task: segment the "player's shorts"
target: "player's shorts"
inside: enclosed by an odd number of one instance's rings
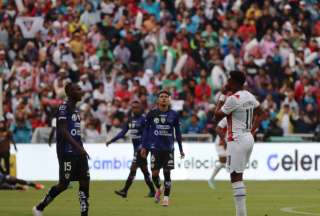
[[[65,156],[59,160],[59,180],[63,182],[77,181],[82,180],[89,180],[90,178],[89,168],[88,163],[88,159],[84,156]]]
[[[159,170],[162,168],[167,170],[171,170],[174,169],[174,151],[156,151],[152,150],[151,153],[151,170]]]
[[[146,166],[147,166],[147,159],[142,157],[141,154],[141,150],[138,150],[134,152],[134,156],[133,159],[132,164],[134,164],[139,167]]]
[[[249,161],[250,156],[253,148],[254,143],[254,139],[251,133],[245,133],[247,134],[243,134],[234,140],[235,141],[228,142],[227,147],[227,171],[231,173],[234,172],[239,173],[243,173]]]

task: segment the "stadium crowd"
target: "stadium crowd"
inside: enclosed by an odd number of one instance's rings
[[[245,71],[247,78],[246,87],[257,96],[262,105],[268,112],[268,118],[262,123],[260,131],[269,134],[314,133],[320,130],[320,5],[317,0],[176,0],[51,0],[20,0],[10,1],[2,0],[0,8],[0,75],[3,80],[3,110],[16,143],[31,143],[32,132],[39,127],[50,126],[58,105],[65,99],[64,85],[68,82],[77,82],[86,93],[80,105],[86,142],[94,142],[96,137],[103,135],[113,136],[128,117],[130,102],[134,99],[139,99],[146,110],[150,110],[156,102],[156,93],[161,89],[168,89],[172,95],[172,107],[180,111],[182,133],[213,133],[214,123],[212,119],[214,108],[220,90],[226,82],[230,71],[235,70]]]

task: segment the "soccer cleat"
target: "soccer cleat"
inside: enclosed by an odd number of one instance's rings
[[[154,197],[155,199],[155,203],[159,203],[161,198],[161,192],[162,194],[161,189],[157,189]]]
[[[211,189],[215,189],[214,181],[210,179],[208,180],[208,184]]]
[[[117,191],[114,191],[116,195],[123,197],[121,198],[126,198],[127,197],[127,193],[125,191],[121,190]]]
[[[163,200],[161,205],[164,207],[168,207],[169,205],[169,200],[167,199],[165,199]]]
[[[36,207],[35,205],[32,209],[33,216],[43,216],[42,211],[39,211]]]
[[[37,183],[35,185],[35,189],[38,190],[44,189],[46,187],[44,185]]]

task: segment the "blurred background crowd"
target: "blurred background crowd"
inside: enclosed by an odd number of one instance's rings
[[[83,124],[85,142],[105,141],[105,137],[114,135],[128,117],[130,102],[134,99],[140,99],[145,111],[152,109],[155,105],[157,92],[161,89],[168,89],[172,94],[172,108],[180,111],[182,132],[186,134],[214,133],[213,111],[221,88],[226,83],[229,71],[238,70],[245,72],[247,76],[246,88],[255,94],[268,113],[268,118],[261,124],[260,131],[267,136],[300,133],[314,134],[320,131],[320,3],[316,0],[162,0],[14,0],[1,0],[0,7],[0,75],[3,80],[3,111],[14,137],[16,143],[31,143],[32,134],[37,128],[50,127],[58,106],[65,98],[64,85],[68,82],[77,82],[86,93],[80,106]]]

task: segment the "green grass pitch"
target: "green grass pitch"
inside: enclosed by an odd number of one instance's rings
[[[215,190],[209,189],[205,181],[173,181],[172,194],[170,201],[170,206],[166,208],[154,203],[153,199],[143,197],[147,194],[147,189],[142,181],[136,181],[132,186],[127,199],[123,199],[115,195],[113,191],[122,187],[123,181],[97,181],[91,183],[90,198],[90,216],[144,216],[146,215],[155,216],[235,216],[231,187],[228,182],[218,181]],[[316,181],[246,181],[248,195],[247,199],[248,215],[253,216],[269,216],[320,215],[320,182]],[[25,192],[17,191],[0,191],[0,216],[31,216],[31,207],[41,200],[49,188],[55,182],[45,182],[46,189],[41,191],[30,190]],[[45,216],[79,216],[79,210],[78,195],[77,193],[78,185],[74,181],[73,188],[69,189],[54,200],[44,213]],[[286,213],[279,210],[285,207],[294,207],[291,211],[296,211],[301,213]]]

